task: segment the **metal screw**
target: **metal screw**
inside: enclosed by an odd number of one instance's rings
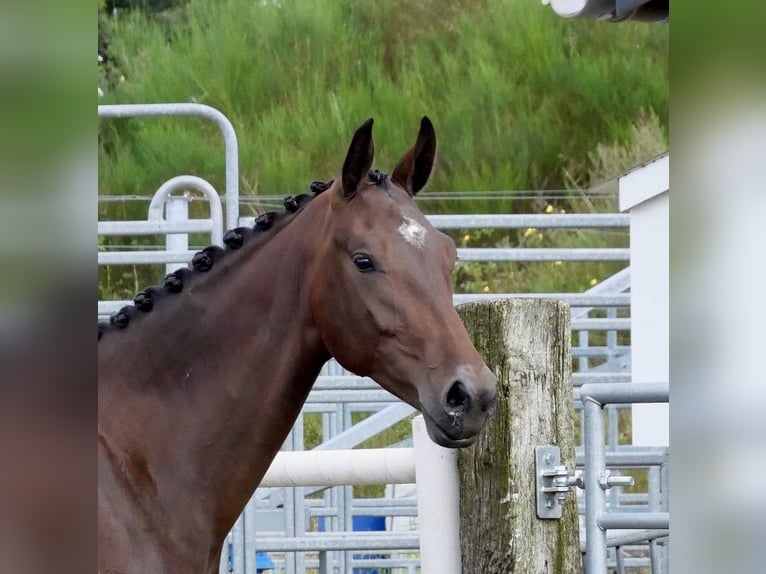
[[[554,459],[552,454],[548,453],[549,454],[545,454],[544,459],[545,463],[548,464],[552,464]]]

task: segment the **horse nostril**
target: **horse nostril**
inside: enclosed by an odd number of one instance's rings
[[[446,406],[450,409],[457,412],[463,412],[469,410],[471,405],[471,398],[467,388],[461,381],[456,381],[451,387],[447,393],[446,398]]]

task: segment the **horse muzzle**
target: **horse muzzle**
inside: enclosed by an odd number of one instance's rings
[[[495,376],[485,367],[479,377],[467,377],[464,372],[454,379],[443,393],[437,404],[421,404],[421,408],[430,438],[439,445],[450,448],[461,448],[473,443],[493,411],[497,396]]]

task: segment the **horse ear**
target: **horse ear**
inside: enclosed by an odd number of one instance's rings
[[[349,198],[356,193],[361,183],[365,180],[372,165],[374,154],[374,146],[372,136],[373,119],[369,118],[357,129],[353,137],[346,157],[344,163],[342,173],[342,188],[344,197]]]
[[[420,128],[416,142],[413,147],[408,150],[400,160],[393,171],[392,180],[406,189],[410,195],[415,196],[426,184],[431,174],[435,159],[437,143],[435,129],[429,118],[425,115],[421,121]]]

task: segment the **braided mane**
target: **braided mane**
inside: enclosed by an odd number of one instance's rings
[[[237,227],[226,232],[223,237],[225,248],[214,245],[206,247],[194,255],[191,262],[191,268],[182,267],[165,276],[161,285],[150,286],[137,294],[133,300],[133,305],[127,305],[112,314],[108,322],[98,322],[98,341],[108,331],[125,329],[133,318],[151,312],[159,300],[165,296],[179,293],[191,282],[210,271],[214,265],[231,253],[237,251],[257,238],[265,237],[259,246],[264,245],[274,234],[263,235],[276,225],[282,226],[291,220],[315,197],[331,187],[333,180],[327,182],[315,181],[310,184],[310,194],[302,194],[295,196],[288,196],[283,200],[284,211],[278,212],[272,211],[261,214],[256,219],[253,227]]]

